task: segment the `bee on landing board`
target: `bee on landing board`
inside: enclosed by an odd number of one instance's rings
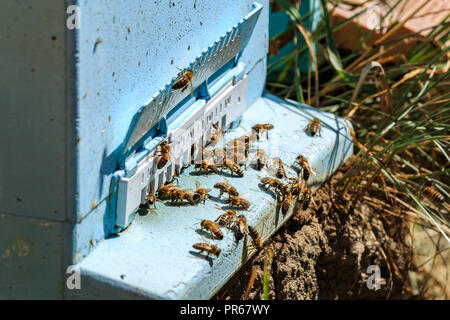
[[[222,240],[223,238],[223,234],[218,225],[215,223],[209,220],[202,220],[201,223],[201,230],[206,230],[210,233],[211,237],[213,240],[217,239]]]
[[[173,204],[177,204],[179,208],[183,202],[184,199],[188,200],[190,204],[195,206],[197,205],[194,200],[194,198],[195,194],[192,192],[188,190],[184,190],[176,189],[171,192],[171,203]]]
[[[173,184],[172,182],[161,187],[158,191],[158,197],[161,199],[166,199],[171,197],[171,193],[179,188],[180,187]]]
[[[234,224],[237,218],[237,215],[235,211],[230,209],[229,210],[225,210],[218,208],[218,210],[221,210],[225,212],[217,218],[214,222],[221,226],[229,228]]]
[[[196,164],[195,167],[195,168],[199,174],[201,172],[204,171],[207,177],[210,171],[211,172],[218,174],[217,165],[213,163],[208,160],[202,160],[200,164]]]
[[[253,130],[256,134],[256,138],[259,142],[260,135],[261,133],[266,132],[266,139],[270,138],[269,137],[268,135],[268,131],[273,129],[274,127],[272,124],[268,123],[264,124],[255,124],[252,128],[252,132]]]
[[[305,128],[305,131],[309,131],[310,135],[314,137],[318,132],[318,136],[321,136],[321,128],[322,128],[320,120],[316,118],[313,118]]]
[[[248,209],[251,205],[251,202],[239,196],[235,196],[229,195],[229,198],[227,199],[227,203],[231,203],[230,204],[231,209],[237,208],[239,211],[239,209],[248,210]],[[241,195],[244,196],[246,195]]]
[[[283,184],[279,179],[270,177],[266,177],[264,178],[260,178],[261,186],[266,189],[272,188],[278,195],[282,194],[284,189],[285,188]]]
[[[310,166],[308,161],[303,155],[299,155],[296,157],[296,161],[300,167],[301,167],[304,181],[307,181],[313,171]]]
[[[273,161],[273,166],[275,170],[276,173],[274,174],[279,178],[286,178],[287,176],[284,167],[284,165],[281,159],[277,157],[276,157],[272,159]]]
[[[185,92],[183,91],[189,86],[190,88],[192,97],[194,96],[192,84],[192,82],[194,75],[193,71],[189,69],[188,69],[184,71],[180,71],[180,72],[176,78],[175,81],[172,86],[172,89],[176,90],[181,89],[181,92]]]
[[[211,136],[207,142],[206,141],[206,145],[213,144],[211,145],[215,145],[222,140],[223,137],[222,128],[213,123],[212,124],[212,132]]]
[[[253,245],[257,250],[259,250],[263,249],[263,243],[261,238],[258,232],[255,227],[249,225],[248,227],[249,233],[252,239]]]
[[[202,254],[204,251],[207,252],[207,256],[209,257],[209,254],[212,254],[216,256],[217,257],[220,255],[221,251],[221,249],[214,245],[207,243],[203,242],[201,243],[197,243],[193,245],[193,248],[197,250],[199,250],[199,254]]]
[[[197,179],[196,184],[196,189],[194,193],[194,200],[201,202],[203,202],[204,205],[206,200],[207,198],[208,200],[211,196],[210,197],[209,193],[211,190],[212,189],[201,188],[199,183]]]
[[[158,169],[162,169],[167,163],[170,159],[170,155],[171,149],[167,141],[168,140],[165,140],[161,142],[159,146],[159,154],[154,156],[155,157],[159,157],[159,159],[157,163],[157,167]]]
[[[230,160],[226,158],[223,164],[223,167],[230,170],[232,176],[235,174],[240,177],[242,177],[244,176],[244,172],[238,164],[233,161]]]
[[[218,182],[214,185],[214,188],[219,189],[219,191],[220,193],[218,198],[220,199],[223,194],[224,193],[228,193],[230,197],[231,196],[238,196],[239,194],[234,186],[231,185],[227,180],[223,178],[223,179]]]
[[[288,211],[290,207],[292,198],[292,193],[290,189],[288,188],[287,187],[283,193],[283,199],[281,203],[281,209],[283,214],[286,214]]]
[[[236,229],[236,235],[238,240],[242,239],[245,235],[249,233],[249,228],[247,224],[247,221],[244,215],[239,215],[236,220],[234,224],[234,225]]]

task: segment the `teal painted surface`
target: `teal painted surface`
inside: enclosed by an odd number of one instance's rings
[[[123,291],[128,298],[135,297],[161,299],[209,299],[249,257],[254,252],[242,241],[237,241],[232,231],[222,229],[225,239],[213,241],[209,239],[208,235],[199,231],[198,226],[202,219],[215,220],[221,213],[216,207],[227,208],[226,204],[217,199],[218,192],[212,185],[222,178],[214,173],[207,176],[194,174],[192,165],[182,173],[178,180],[182,188],[195,189],[195,181],[199,181],[201,186],[212,189],[212,198],[205,203],[195,207],[184,205],[180,207],[172,206],[166,202],[158,202],[156,209],[151,208],[146,215],[137,214],[132,224],[116,237],[105,240],[86,258],[79,265],[83,275],[82,280],[87,282],[88,288],[95,287],[94,282],[109,286],[96,298],[114,298],[116,290]],[[241,123],[237,129],[225,135],[232,138],[247,133],[253,124],[269,122],[276,127],[269,134],[269,144],[262,138],[258,146],[265,149],[269,156],[278,156],[288,165],[293,163],[296,155],[300,153],[306,156],[315,172],[307,183],[314,190],[352,154],[353,146],[348,130],[343,119],[307,106],[301,106],[269,96],[258,100],[245,112]],[[258,188],[258,176],[267,176],[267,172],[255,170],[248,166],[244,178],[230,177],[227,173],[223,174],[237,189],[242,194],[248,194],[247,199],[253,204],[248,211],[238,211],[245,215],[249,224],[256,227],[264,239],[274,232],[288,218],[292,211],[284,216],[276,208],[276,202],[271,192],[265,192]],[[205,239],[219,246],[222,252],[219,258],[204,259],[192,253],[192,245]],[[324,126],[320,137],[309,137],[303,129],[313,117],[318,117]],[[90,290],[73,291],[66,293],[73,298],[93,297]],[[296,176],[295,170],[286,166],[287,175]]]
[[[308,0],[306,1],[301,1],[300,14],[304,20],[304,25],[309,32],[314,32],[316,29],[321,17],[320,4],[320,0]],[[272,38],[286,30],[291,19],[285,12],[281,11],[274,12],[270,10],[269,19],[269,38]],[[279,50],[278,55],[272,57],[268,57],[268,64],[274,63],[292,52],[294,48],[294,44],[292,40]],[[308,70],[309,50],[301,54],[299,60],[300,71],[307,74]],[[299,42],[298,45],[299,48],[305,45],[305,41],[299,32],[298,33]],[[285,64],[283,63],[279,65],[275,68],[281,70]],[[314,67],[312,61],[310,63],[312,72],[314,71]],[[313,42],[313,49],[316,50],[316,46]],[[275,72],[273,80],[278,74]]]

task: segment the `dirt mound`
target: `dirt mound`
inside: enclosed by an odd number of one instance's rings
[[[271,274],[270,299],[364,299],[407,298],[411,296],[406,292],[405,281],[409,267],[410,255],[409,247],[403,243],[408,228],[402,219],[390,216],[381,217],[363,202],[353,203],[347,199],[339,199],[332,185],[340,176],[339,172],[331,182],[326,183],[314,193],[314,202],[307,211],[299,210],[267,244],[274,254]],[[262,251],[254,257],[220,290],[214,299],[243,299],[253,265],[258,265],[256,278],[248,299],[263,299],[263,270],[264,252]],[[375,290],[378,283],[379,289]]]

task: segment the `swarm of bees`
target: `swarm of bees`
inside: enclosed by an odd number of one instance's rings
[[[195,159],[195,171],[199,174],[219,174],[228,171],[231,177],[243,177],[246,169],[251,147],[255,142],[259,141],[262,134],[269,140],[269,131],[275,128],[271,123],[256,124],[251,128],[253,132],[222,143],[223,138],[222,129],[216,124],[211,123],[211,132],[206,144],[196,156],[200,155],[200,159]],[[291,207],[292,202],[298,202],[303,210],[307,209],[312,201],[312,194],[306,183],[314,172],[309,164],[308,160],[302,155],[298,155],[295,160],[295,164],[298,168],[298,177],[293,178],[288,176],[285,169],[286,165],[280,158],[270,158],[263,149],[257,149],[253,158],[253,168],[259,171],[265,169],[271,172],[271,176],[259,177],[261,188],[273,190],[282,213],[286,214]],[[212,240],[221,240],[225,237],[221,227],[234,231],[237,241],[242,239],[248,235],[254,248],[258,250],[263,250],[263,243],[258,231],[254,226],[248,225],[245,215],[236,213],[240,210],[248,211],[252,204],[249,200],[245,199],[246,194],[240,194],[234,186],[222,176],[212,187],[218,191],[217,199],[229,205],[227,209],[217,208],[223,211],[215,220],[203,219],[199,225],[199,229],[207,233]],[[177,184],[169,183],[159,188],[156,193],[149,191],[145,202],[148,207],[152,206],[156,207],[156,201],[166,200],[179,207],[183,204],[196,206],[200,203],[205,204],[211,197],[210,193],[212,190],[201,186],[197,179],[195,190],[185,189],[178,185],[178,179]],[[170,160],[170,147],[168,141],[164,140],[159,146],[154,156],[158,158],[156,165],[158,169],[164,168]],[[178,76],[171,89],[184,91],[187,87],[192,85],[193,74],[191,70],[187,70]],[[192,247],[202,253],[219,257],[222,250],[216,245],[204,241],[195,243]],[[306,127],[311,136],[320,135],[321,127],[320,121],[315,118]],[[440,197],[426,189],[425,190],[430,196],[440,202]],[[228,195],[224,200],[220,200],[224,194]],[[223,147],[217,146],[220,142]],[[194,144],[191,150],[195,150]]]

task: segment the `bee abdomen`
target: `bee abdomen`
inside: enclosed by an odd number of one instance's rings
[[[426,193],[431,199],[441,203],[443,203],[445,198],[444,197],[444,196],[437,191],[435,190],[431,187],[426,187],[425,190]]]
[[[162,156],[159,160],[158,163],[157,168],[160,169],[164,167],[167,163],[169,159],[170,158]]]

